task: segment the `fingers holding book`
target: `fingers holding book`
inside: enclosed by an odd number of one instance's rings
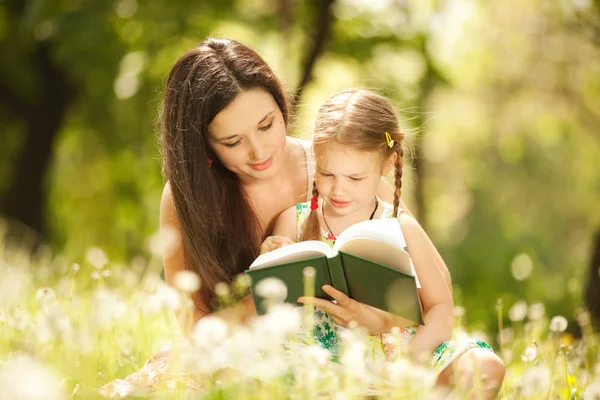
[[[262,244],[260,250],[260,254],[268,253],[269,252],[293,243],[295,242],[292,239],[286,236],[274,235],[266,238]]]
[[[364,304],[350,298],[342,292],[337,290],[328,284],[321,287],[326,293],[335,300],[328,300],[311,297],[300,297],[298,300],[299,303],[311,304],[330,315],[336,324],[346,327],[353,321],[366,328],[371,333],[381,333],[385,328],[387,321],[382,311],[369,307]]]

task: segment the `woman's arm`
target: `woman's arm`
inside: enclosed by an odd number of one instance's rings
[[[451,293],[430,249],[430,243],[427,236],[415,219],[403,213],[399,219],[402,230],[405,237],[408,249],[421,285],[419,292],[423,305],[425,325],[418,327],[416,336],[410,342],[412,355],[416,360],[420,360],[424,357],[429,357],[440,344],[450,338],[454,323],[453,309],[454,305]]]
[[[437,267],[442,274],[450,292],[452,293],[452,286],[451,277],[448,269],[440,254],[435,246],[426,233],[424,231],[428,246],[435,260]],[[377,196],[381,199],[389,203],[393,203],[394,191],[392,187],[385,177],[382,177],[378,189]],[[400,198],[399,207],[405,211],[409,216],[414,217],[408,208]]]
[[[163,265],[166,283],[174,287],[174,280],[177,273],[186,269],[183,245],[179,221],[173,202],[170,185],[167,181],[162,194],[160,208],[160,227],[161,237],[168,238],[168,242],[165,247],[163,255]],[[185,321],[179,320],[180,325],[186,336],[190,333],[191,327],[199,320],[209,314],[221,317],[229,321],[239,321],[241,316],[242,321],[253,315],[256,315],[253,301],[251,295],[247,296],[235,305],[217,312],[211,313],[202,310],[210,309],[202,300],[198,291],[191,295],[194,302],[192,322],[191,326],[186,326]]]

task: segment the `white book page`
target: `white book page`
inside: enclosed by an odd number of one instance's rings
[[[417,288],[421,287],[414,266],[406,249],[407,247],[403,233],[399,224],[399,220],[394,218],[371,220],[360,222],[346,229],[338,238],[334,246],[334,252],[336,253],[341,250],[347,253],[384,265],[391,267],[415,277]]]
[[[355,238],[345,243],[339,250],[349,254],[369,260],[376,263],[381,264],[405,273],[414,276],[414,272],[411,267],[411,261],[407,252],[380,241],[369,238]]]
[[[386,218],[373,220],[363,221],[353,225],[346,229],[338,238],[334,246],[336,252],[343,247],[346,243],[355,238],[370,238],[386,244],[395,248],[403,250],[406,248],[406,243],[397,218]]]
[[[334,254],[331,248],[326,243],[318,241],[306,241],[288,245],[270,252],[260,255],[252,264],[249,269],[255,269],[269,267],[275,265],[284,264],[325,255],[325,256],[330,257]]]

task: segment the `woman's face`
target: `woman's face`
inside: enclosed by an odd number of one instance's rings
[[[228,106],[218,113],[208,127],[210,147],[220,162],[239,177],[241,181],[247,183],[272,177],[282,167],[286,138],[286,126],[280,108],[270,93],[262,89],[258,88],[242,92]]]

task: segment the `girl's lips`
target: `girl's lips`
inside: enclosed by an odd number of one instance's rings
[[[334,207],[339,208],[344,208],[346,207],[351,203],[349,202],[348,201],[344,202],[333,200],[331,198],[331,203]]]
[[[249,164],[249,166],[253,169],[257,171],[263,171],[267,169],[271,166],[272,162],[272,157],[267,160],[261,163],[255,164]]]

